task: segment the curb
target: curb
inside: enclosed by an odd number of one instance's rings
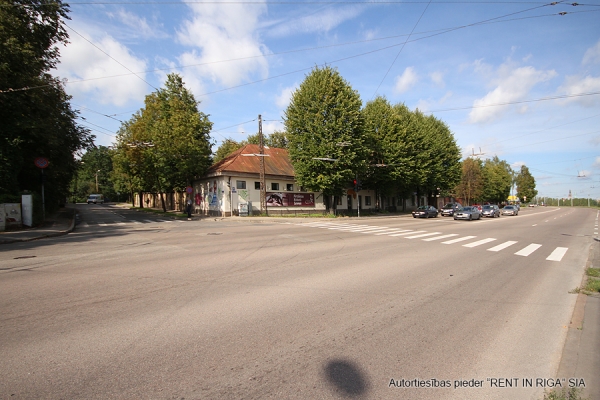
[[[39,236],[20,239],[5,239],[7,240],[0,239],[0,244],[7,244],[21,242],[29,242],[41,239],[46,238],[61,236],[65,235],[73,231],[75,227],[76,218],[76,214],[74,209],[73,209],[70,226],[65,230],[58,231],[56,232],[39,235]]]

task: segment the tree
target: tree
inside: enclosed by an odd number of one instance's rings
[[[0,132],[0,195],[15,195],[24,190],[41,192],[40,171],[33,164],[35,157],[46,157],[50,165],[44,170],[46,206],[50,212],[68,196],[70,183],[77,166],[74,154],[93,145],[93,136],[75,122],[77,112],[72,110],[67,96],[59,80],[48,73],[58,62],[59,53],[57,44],[67,44],[68,36],[64,27],[63,19],[67,19],[68,6],[59,1],[51,2],[28,0],[8,2],[4,0],[0,3],[0,118],[2,125]]]
[[[244,145],[230,138],[226,138],[217,149],[214,157],[212,162],[217,163],[225,158],[230,154],[239,149]]]
[[[512,170],[509,164],[505,161],[499,159],[496,155],[494,158],[485,160],[482,166],[483,181],[482,200],[498,204],[504,202],[510,194],[512,183]]]
[[[480,160],[471,158],[467,158],[462,163],[462,176],[460,181],[455,190],[459,198],[463,199],[468,206],[475,199],[480,198],[483,190],[483,180],[481,164]]]
[[[184,85],[182,78],[176,74],[169,74],[164,87],[146,96],[145,107],[137,112],[132,119],[123,125],[118,136],[119,153],[125,156],[127,162],[120,160],[119,171],[128,170],[136,175],[140,181],[136,184],[144,190],[151,190],[160,194],[163,211],[167,211],[163,194],[168,191],[182,191],[194,178],[203,174],[210,165],[211,146],[209,133],[212,127],[207,115],[198,110],[198,104],[193,95]]]
[[[73,195],[77,201],[85,201],[88,195],[92,193],[102,193],[106,199],[116,199],[116,191],[113,181],[113,151],[107,147],[103,146],[99,146],[88,149],[79,162],[79,167],[72,184]],[[95,186],[98,182],[98,187]]]
[[[288,144],[287,133],[284,131],[275,131],[266,137],[265,144],[270,147],[288,149]]]
[[[532,200],[537,194],[536,186],[534,177],[530,173],[528,167],[522,164],[519,174],[515,178],[515,183],[517,187],[517,195],[522,201],[526,201],[526,199]]]
[[[293,165],[298,183],[312,191],[321,191],[326,197],[327,208],[332,209],[335,205],[330,196],[341,195],[355,176],[362,175],[365,169],[368,152],[363,126],[360,97],[340,75],[337,70],[330,67],[313,69],[293,95],[284,117],[284,123],[286,128],[290,158]],[[314,158],[328,158],[336,162],[319,160]]]

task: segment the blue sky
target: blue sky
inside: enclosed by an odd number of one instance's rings
[[[200,102],[199,108],[214,122],[212,136],[217,145],[227,137],[240,141],[258,130],[257,115],[262,115],[265,134],[282,128],[281,118],[292,93],[314,66],[332,65],[360,95],[364,104],[378,95],[437,116],[448,124],[465,156],[475,153],[484,158],[498,156],[516,169],[525,163],[535,178],[540,196],[557,197],[600,197],[600,1],[592,0],[575,6],[564,1],[554,5],[536,1],[325,1],[213,1],[201,2],[103,1],[82,3],[71,2],[71,20],[67,21],[70,44],[61,50],[61,62],[55,74],[65,79],[74,108],[81,110],[82,124],[94,132],[97,145],[112,145],[121,122],[143,106],[144,96],[162,86],[168,72],[178,72]]]

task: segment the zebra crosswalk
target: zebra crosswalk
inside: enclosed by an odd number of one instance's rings
[[[449,245],[460,243],[462,247],[471,248],[488,245],[499,240],[496,238],[478,238],[470,235],[462,236],[456,233],[431,232],[423,230],[417,230],[353,224],[324,222],[297,223],[296,225],[300,226],[346,232],[367,234],[371,234],[375,236],[382,236],[395,237],[413,240],[418,239],[429,242],[438,241],[442,244]],[[490,252],[511,251],[520,248],[512,254],[519,256],[525,257],[529,256],[544,246],[536,243],[527,244],[525,247],[519,248],[519,241],[509,240],[485,249]],[[561,261],[569,249],[565,247],[556,247],[545,259],[549,261]]]

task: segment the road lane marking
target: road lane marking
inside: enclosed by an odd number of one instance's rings
[[[385,234],[386,233],[393,233],[397,232],[397,229],[391,228],[386,228],[384,229],[380,229],[365,231],[361,231],[358,233],[364,233],[368,234],[372,233],[381,232]]]
[[[561,247],[557,247],[546,259],[546,260],[553,261],[561,261],[563,257],[566,253],[568,249],[569,248]]]
[[[407,236],[406,238],[408,239],[412,239],[425,237],[434,235],[438,235],[442,233],[440,232],[430,232],[432,233],[428,233],[411,236]]]
[[[142,222],[138,221],[133,221],[134,224],[142,224]]]
[[[487,238],[478,241],[463,245],[463,247],[467,247],[471,248],[474,247],[487,243],[497,240],[498,239],[492,238]]]
[[[530,245],[515,253],[514,252],[515,255],[524,256],[528,256],[542,246],[541,244],[530,244]]]
[[[103,226],[108,226],[108,224],[104,223],[98,223],[98,225]]]
[[[156,221],[148,220],[142,220],[145,222],[149,223],[153,223]]]
[[[491,251],[497,252],[506,248],[517,243],[517,241],[508,241],[506,242],[486,250]]]
[[[425,241],[430,241],[439,240],[450,237],[457,236],[459,235],[457,234],[445,234],[447,235],[443,235],[430,238],[424,239],[421,240]]]
[[[122,222],[117,222],[117,225],[126,225],[126,223]]]
[[[399,229],[393,229],[392,231],[379,233],[375,233],[375,235],[388,235],[394,233],[405,232],[409,232],[413,230]]]
[[[90,227],[88,226],[90,225],[85,222],[81,222],[83,223],[79,224],[80,226],[85,227]]]
[[[407,231],[409,232],[405,232],[396,234],[387,235],[393,237],[408,235],[408,234],[423,233],[427,231]]]
[[[477,237],[475,236],[467,236],[463,237],[447,241],[441,243],[444,244],[452,244],[467,240]]]

